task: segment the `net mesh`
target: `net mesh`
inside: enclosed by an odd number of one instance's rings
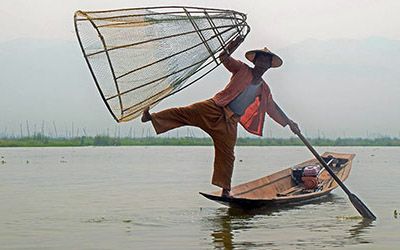
[[[163,99],[187,87],[211,71],[221,63],[215,58],[226,44],[239,35],[246,36],[249,31],[245,15],[236,11],[185,7],[154,7],[104,11],[93,11],[89,12],[79,11],[75,12],[75,23],[76,31],[83,53],[99,91],[107,107],[116,121],[121,122],[131,120],[140,115],[145,107],[153,106]]]

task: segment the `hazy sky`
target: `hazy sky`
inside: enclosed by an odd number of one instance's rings
[[[136,1],[117,0],[109,1],[101,0],[95,1],[73,0],[2,0],[0,12],[1,33],[0,41],[8,40],[21,37],[49,38],[60,39],[75,39],[72,21],[74,10],[98,10],[128,7],[138,7],[164,5],[178,5],[201,6],[234,9],[248,14],[248,19],[251,24],[253,36],[249,40],[249,45],[260,45],[267,39],[270,45],[277,48],[283,46],[310,38],[326,39],[337,38],[364,38],[372,35],[381,36],[393,39],[400,39],[400,17],[399,13],[400,7],[400,1],[394,0],[379,1],[375,0],[332,0],[328,1],[314,0],[304,0],[300,1],[288,0],[271,1],[265,0],[260,1],[250,0],[245,1],[241,0],[183,1]]]
[[[291,0],[257,1],[253,0],[241,1],[234,0],[190,1],[136,1],[117,0],[109,1],[101,0],[95,1],[73,0],[2,0],[0,11],[0,43],[18,39],[28,39],[63,40],[76,42],[73,24],[73,15],[76,10],[97,10],[138,7],[169,5],[181,5],[233,9],[247,14],[251,32],[244,43],[235,53],[236,57],[243,59],[243,55],[246,50],[267,46],[273,50],[277,50],[310,39],[326,40],[339,39],[363,39],[371,37],[381,37],[394,40],[400,40],[400,1],[346,0],[305,0],[299,1]],[[325,118],[302,108],[294,102],[307,101],[301,98],[294,100],[285,100],[285,94],[289,93],[288,86],[283,84],[285,79],[279,75],[284,75],[287,68],[283,67],[278,71],[273,71],[272,76],[277,72],[278,77],[273,78],[272,89],[287,111],[295,116],[296,120],[317,132],[317,122]],[[72,120],[80,120],[73,111],[61,118],[41,112],[33,113],[28,110],[15,110],[14,116],[19,118],[12,120],[10,111],[14,112],[11,107],[6,110],[5,120],[0,120],[0,129],[6,127],[18,127],[13,131],[18,131],[20,124],[24,122],[28,114],[37,117],[36,123],[40,124],[43,119],[47,122],[54,120],[60,123],[66,123],[65,127],[70,126]],[[376,118],[377,122],[373,127],[367,122],[359,120],[349,124],[347,135],[365,136],[365,130],[399,136],[400,118],[392,118],[399,115],[398,109],[392,115],[390,128],[386,128],[384,117]],[[215,92],[223,87],[225,82],[221,82],[219,86],[213,86],[201,96],[195,86],[189,91],[168,99],[159,106],[166,107],[178,104],[187,104],[188,99],[194,101],[212,96]],[[79,79],[81,85],[89,95],[98,95],[84,61],[77,47],[76,54],[86,76]],[[98,97],[98,102],[90,106],[83,100],[76,100],[78,106],[85,106],[104,119],[111,128],[116,126]],[[328,124],[320,129],[330,136],[343,136],[347,126],[332,126]],[[46,97],[37,97],[24,99],[25,105],[33,110],[45,110],[42,103],[36,101]],[[208,80],[221,76],[228,79],[229,75],[220,67]],[[274,127],[278,136],[286,136],[291,134],[287,131],[281,134],[282,129]],[[76,89],[68,89],[64,86],[65,96],[71,95]],[[0,100],[0,107],[4,108],[11,103]],[[363,92],[359,92],[360,100],[369,100],[367,95],[361,96]],[[378,106],[382,104],[378,97],[373,105]],[[395,99],[395,94],[391,93],[392,103],[398,103]],[[359,103],[355,94],[354,99],[351,105]],[[92,126],[82,119],[83,124],[78,126]],[[29,85],[20,87],[22,92]],[[39,80],[43,72],[37,72]],[[7,90],[7,86],[1,86],[2,90]],[[4,84],[0,77],[0,85]],[[39,84],[32,87],[39,88]],[[194,92],[196,96],[191,97]],[[371,88],[376,86],[366,86]]]

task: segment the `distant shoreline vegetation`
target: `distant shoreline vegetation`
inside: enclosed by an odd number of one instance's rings
[[[129,138],[125,137],[118,138],[100,135],[92,137],[85,136],[72,138],[55,138],[44,136],[38,134],[32,137],[12,138],[0,138],[0,147],[71,147],[94,146],[211,146],[212,142],[211,138],[188,137],[178,137],[174,138],[160,137]],[[383,138],[368,139],[366,138],[339,138],[335,139],[319,138],[312,138],[308,140],[315,146],[400,146],[400,138],[381,137]],[[302,142],[297,138],[238,138],[237,143],[238,146],[303,146]]]

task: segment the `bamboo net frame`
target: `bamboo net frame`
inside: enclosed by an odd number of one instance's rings
[[[216,55],[223,50],[227,44],[238,36],[246,37],[250,30],[246,20],[245,14],[231,10],[178,6],[163,7],[135,8],[99,11],[76,11],[74,17],[75,30],[82,52],[100,94],[107,108],[117,122],[129,121],[140,115],[145,107],[155,105],[164,99],[183,90],[198,81],[221,64]]]

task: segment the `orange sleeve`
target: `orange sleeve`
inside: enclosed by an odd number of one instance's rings
[[[269,94],[267,98],[267,112],[270,117],[276,122],[279,124],[284,127],[288,124],[288,119],[279,109],[273,99],[271,94]]]
[[[236,73],[240,68],[242,64],[240,61],[235,59],[230,56],[229,56],[225,58],[226,59],[222,61],[223,64],[227,70],[233,73]]]

